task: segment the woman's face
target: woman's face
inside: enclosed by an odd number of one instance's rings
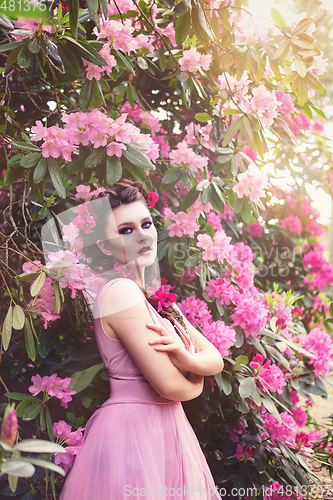
[[[149,266],[154,262],[157,252],[157,232],[149,211],[144,202],[140,199],[136,201],[128,204],[123,204],[112,210],[108,216],[105,231],[107,237],[106,241],[97,240],[97,244],[104,253],[113,257],[118,261],[124,264],[133,264],[143,268]],[[150,250],[142,252],[143,247],[150,247]]]

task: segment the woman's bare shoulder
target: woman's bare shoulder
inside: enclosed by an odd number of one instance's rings
[[[144,302],[144,296],[139,287],[134,281],[126,278],[122,278],[124,279],[120,279],[111,285],[105,295],[102,306],[102,315],[107,316],[130,308]]]

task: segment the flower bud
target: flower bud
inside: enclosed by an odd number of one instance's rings
[[[0,440],[8,445],[12,447],[16,440],[17,433],[18,427],[18,423],[16,414],[16,410],[13,403],[13,405],[8,405],[5,411],[3,420],[1,430]]]

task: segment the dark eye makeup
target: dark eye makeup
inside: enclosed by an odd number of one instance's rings
[[[128,227],[125,227],[119,230],[119,234],[129,234],[131,233],[125,231],[129,230],[132,231],[132,228]],[[152,223],[152,221],[147,221],[142,224],[142,227],[146,227],[147,228],[151,227]],[[148,225],[148,226],[145,225],[149,224]]]

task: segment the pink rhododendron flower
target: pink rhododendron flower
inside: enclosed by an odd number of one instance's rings
[[[258,383],[258,388],[264,393],[268,392],[268,390],[282,394],[282,387],[287,385],[283,373],[277,365],[273,364],[268,359],[264,364],[265,357],[258,353],[252,360],[249,365],[256,370],[254,378]]]
[[[14,404],[12,405],[7,405],[4,414],[1,427],[0,441],[4,442],[6,444],[11,447],[15,444],[17,435],[18,423],[15,406]]]
[[[265,195],[265,190],[268,186],[268,179],[267,172],[263,169],[259,169],[255,164],[251,164],[248,168],[246,172],[238,174],[237,177],[239,183],[233,187],[233,191],[237,194],[238,198],[241,198],[245,195],[249,196],[251,201],[257,203],[260,197]]]
[[[229,348],[235,344],[236,340],[236,333],[234,329],[228,326],[222,321],[217,321],[209,324],[207,322],[204,330],[205,336],[219,351],[222,357],[229,356]]]
[[[253,456],[254,452],[254,451],[252,448],[245,445],[241,445],[237,444],[237,450],[235,456],[237,459],[241,460],[245,460],[245,461],[249,458]]]
[[[296,216],[292,215],[282,220],[281,221],[281,226],[285,229],[289,229],[291,233],[293,233],[297,235],[301,233],[302,229],[302,223],[300,219]]]
[[[264,125],[269,125],[269,126],[273,124],[273,119],[278,116],[277,107],[278,109],[279,102],[274,92],[270,92],[262,83],[257,88],[252,89],[252,98],[248,101],[244,101],[242,106],[245,113],[256,112]]]
[[[295,107],[294,104],[294,96],[285,92],[276,92],[275,95],[276,97],[279,102],[279,104],[277,108],[277,112],[284,118],[289,118],[290,120],[292,113],[293,115]]]
[[[184,50],[182,56],[179,60],[180,68],[181,71],[197,72],[201,68],[205,70],[209,70],[212,59],[212,54],[204,55],[197,51],[195,47],[192,46],[189,50]]]
[[[178,307],[188,320],[188,321],[194,325],[196,323],[204,330],[205,325],[212,322],[212,317],[208,307],[207,303],[201,300],[196,298],[192,295],[182,301],[178,303]]]
[[[29,274],[40,271],[40,270],[43,266],[43,265],[40,260],[36,260],[32,262],[27,262],[23,263],[22,267],[23,271],[27,274]]]
[[[295,421],[291,415],[287,411],[280,414],[282,422],[281,424],[271,413],[266,413],[264,417],[264,427],[269,433],[273,441],[277,440],[283,443],[288,443],[292,444],[294,442],[297,432],[297,426]]]
[[[53,433],[55,437],[59,440],[64,440],[68,437],[72,430],[71,426],[61,419],[60,421],[56,422],[53,423]]]
[[[314,372],[315,376],[322,374],[324,375],[329,373],[331,365],[331,358],[333,358],[333,341],[331,337],[325,332],[316,327],[310,331],[308,335],[301,335],[297,336],[296,340],[302,343],[302,346],[310,353],[315,356],[309,359],[309,364],[313,365],[315,369]]]
[[[41,392],[47,393],[50,397],[54,397],[58,398],[61,402],[61,404],[64,408],[68,408],[68,404],[72,399],[71,395],[76,394],[76,391],[72,391],[69,386],[72,379],[69,377],[62,379],[55,374],[51,376],[44,376],[43,378],[39,374],[32,376],[31,380],[33,383],[28,389],[34,397]]]
[[[305,426],[307,422],[307,415],[305,411],[300,407],[296,408],[295,407],[292,411],[293,417],[298,427],[300,427],[300,428]]]
[[[260,238],[263,236],[264,230],[260,222],[256,221],[256,222],[247,224],[247,229],[248,229],[251,236],[254,237]]]
[[[87,207],[81,204],[78,208],[78,216],[73,220],[73,224],[80,229],[84,229],[85,234],[93,232],[92,229],[96,224],[94,219],[90,214]]]
[[[148,207],[150,208],[154,206],[157,202],[159,198],[159,196],[156,192],[152,191],[151,191],[148,196]]]
[[[178,164],[183,164],[181,163],[187,164],[192,168],[196,168],[203,171],[203,167],[208,165],[208,158],[195,154],[193,150],[187,146],[186,142],[184,140],[177,144],[177,149],[170,152],[169,156],[174,162]]]

